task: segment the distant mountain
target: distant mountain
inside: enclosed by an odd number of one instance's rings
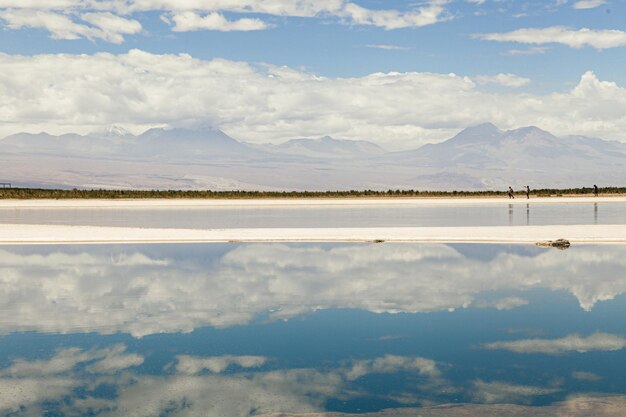
[[[253,149],[237,141],[218,129],[210,128],[193,129],[173,128],[152,128],[135,138],[133,150],[133,155],[158,156],[167,159],[175,158],[184,159],[235,157],[250,155],[256,153]]]
[[[384,156],[388,160],[398,164],[427,168],[430,172],[413,177],[416,182],[426,182],[429,187],[447,189],[454,183],[454,188],[464,186],[474,188],[504,188],[509,185],[530,183],[543,187],[561,187],[580,186],[590,182],[610,182],[614,184],[623,184],[626,170],[626,144],[581,136],[558,137],[537,127],[532,126],[506,131],[502,131],[492,124],[484,124],[465,129],[452,138],[441,143],[426,145],[414,151],[398,152]]]
[[[73,156],[91,158],[118,158],[123,159],[152,158],[160,158],[164,160],[233,157],[237,157],[254,154],[258,152],[230,137],[218,129],[208,128],[197,129],[167,128],[154,128],[136,136],[118,127],[113,126],[101,132],[96,132],[88,135],[68,134],[56,136],[44,132],[37,134],[21,133],[4,138],[0,143],[0,150],[9,153],[26,153],[46,155]]]
[[[353,158],[366,157],[385,154],[386,150],[372,142],[357,140],[338,140],[329,136],[325,136],[318,139],[293,139],[278,145],[263,145],[263,149],[273,152],[285,154],[319,158]]]
[[[626,161],[626,144],[581,136],[557,137],[548,132],[533,126],[506,131],[502,131],[490,123],[465,129],[451,139],[438,144],[428,144],[414,151],[399,152],[389,156],[403,162],[412,162],[421,166],[448,168],[458,168],[463,167],[479,169],[495,168],[508,169],[544,169],[548,167],[552,169],[591,168],[600,163],[603,167],[607,163],[622,163]]]
[[[43,132],[38,134],[20,133],[6,137],[0,141],[0,148],[3,153],[20,154],[53,155],[61,156],[82,155],[107,155],[115,152],[121,138],[107,136],[97,137],[85,136],[72,133],[56,136]]]
[[[0,140],[0,180],[20,185],[68,187],[137,188],[302,190],[355,189],[381,189],[460,190],[505,189],[510,185],[517,190],[528,184],[533,188],[556,188],[598,185],[626,185],[626,144],[581,136],[558,137],[534,126],[504,131],[488,123],[465,129],[446,141],[403,152],[388,152],[372,142],[335,139],[327,136],[317,139],[294,139],[278,145],[255,145],[237,141],[218,129],[207,127],[193,129],[177,128],[154,128],[136,136],[116,126],[90,135],[67,134],[56,136],[45,133],[34,134],[20,133]]]

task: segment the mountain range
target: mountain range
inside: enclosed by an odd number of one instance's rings
[[[139,189],[215,189],[302,190],[367,189],[472,190],[505,189],[510,185],[517,189],[529,184],[532,188],[561,188],[587,186],[596,183],[603,186],[623,185],[626,178],[626,144],[582,136],[558,137],[534,126],[504,131],[489,123],[467,128],[448,140],[435,144],[428,144],[414,150],[390,152],[372,142],[361,140],[340,140],[327,136],[317,139],[293,139],[281,144],[251,144],[237,141],[218,129],[207,127],[195,129],[175,128],[154,128],[136,136],[116,127],[88,135],[69,134],[60,135],[19,133],[0,140],[0,181],[9,182],[16,186]]]

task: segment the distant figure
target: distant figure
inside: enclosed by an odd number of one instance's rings
[[[530,189],[528,185],[526,187],[526,193],[527,199],[529,199],[530,191]]]
[[[512,188],[512,187],[509,186],[508,193],[508,195],[509,199],[513,199],[515,198],[514,196],[514,192]]]
[[[597,197],[598,197],[598,189],[597,185],[594,184],[594,196]]]

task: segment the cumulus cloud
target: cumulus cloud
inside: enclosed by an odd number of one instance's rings
[[[504,402],[511,403],[522,403],[529,402],[537,396],[548,395],[559,391],[558,388],[547,387],[542,387],[514,384],[502,382],[487,382],[478,380],[473,383],[474,392],[473,396],[475,401],[486,403],[500,403]]]
[[[53,11],[45,10],[13,9],[4,10],[0,9],[0,20],[4,21],[6,26],[11,29],[36,28],[47,30],[53,39],[73,40],[83,38],[94,40],[99,39],[118,44],[124,41],[123,35],[139,33],[143,28],[138,21],[117,16],[107,12],[103,13],[86,13],[82,15],[83,22],[78,22],[71,16]]]
[[[143,364],[143,357],[137,354],[131,354],[125,353],[126,347],[123,343],[106,348],[102,349],[83,350],[75,347],[59,349],[54,356],[49,359],[37,360],[30,360],[20,359],[14,360],[12,364],[6,368],[0,370],[0,376],[8,376],[16,378],[50,376],[64,374],[72,370],[80,364],[88,364],[87,370],[90,372],[101,373],[114,373],[120,370]]]
[[[42,415],[46,409],[46,402],[54,402],[72,397],[75,389],[92,383],[92,376],[85,378],[85,374],[77,376],[78,368],[84,365],[88,375],[95,373],[102,375],[111,374],[139,365],[143,363],[143,356],[126,352],[126,345],[119,344],[104,348],[86,350],[76,347],[62,348],[57,350],[52,357],[45,359],[29,359],[19,358],[15,359],[7,366],[0,369],[0,412],[10,414],[15,413],[19,415]],[[80,405],[82,401],[76,401]],[[76,415],[80,413],[70,413]]]
[[[221,373],[231,366],[235,365],[242,368],[256,368],[266,364],[267,358],[260,356],[248,356],[250,355],[238,356],[228,355],[212,357],[201,357],[185,355],[179,355],[177,358],[176,370],[178,373],[192,375],[200,373],[205,370],[215,373]]]
[[[17,379],[13,378],[8,379],[0,378],[0,412],[6,415],[20,415],[26,408],[32,416],[41,415],[46,414],[42,404],[47,400],[55,400],[71,394],[73,388],[78,385],[75,380],[68,378],[21,378]]]
[[[584,353],[592,351],[614,351],[623,349],[626,345],[626,340],[623,336],[598,332],[585,337],[577,334],[573,334],[559,339],[528,339],[512,341],[505,341],[489,343],[482,346],[486,349],[495,350],[508,350],[517,353],[538,353],[558,355],[573,352]]]
[[[574,3],[573,6],[574,9],[591,9],[596,8],[606,3],[606,1],[604,0],[579,0]]]
[[[440,372],[435,361],[429,359],[418,357],[408,357],[393,355],[387,355],[371,360],[360,360],[355,362],[350,370],[346,374],[347,380],[355,380],[365,375],[385,373],[395,373],[399,371],[416,371],[418,374],[432,378],[437,378],[441,376]]]
[[[114,415],[158,415],[160,411],[166,408],[177,408],[184,404],[191,404],[189,415],[222,416],[245,416],[250,414],[250,410],[255,410],[255,414],[296,412],[301,413],[321,412],[329,398],[341,398],[346,399],[369,394],[361,389],[355,390],[352,384],[354,379],[369,373],[393,373],[401,371],[416,372],[428,379],[440,377],[435,363],[428,359],[387,355],[383,357],[357,361],[351,367],[320,370],[307,368],[250,372],[244,369],[232,374],[190,375],[187,368],[181,373],[164,377],[136,377],[134,383],[125,386],[116,402]],[[248,358],[241,361],[249,367],[256,367],[259,357],[253,359]],[[195,357],[184,357],[196,363],[209,358]],[[427,394],[429,387],[424,385],[422,393]],[[192,374],[197,372],[193,365]],[[357,369],[358,375],[353,372]]]
[[[599,49],[605,49],[626,46],[626,32],[619,30],[611,30],[607,29],[599,30],[584,28],[576,30],[561,26],[555,26],[543,28],[527,28],[501,33],[487,33],[474,35],[475,38],[486,40],[501,42],[514,42],[528,44],[542,44],[559,43],[574,48],[581,48],[587,46]]]
[[[236,138],[252,142],[279,142],[296,137],[320,137],[326,135],[348,139],[370,139],[392,149],[405,149],[450,137],[462,128],[489,120],[504,128],[536,124],[556,134],[582,134],[619,140],[626,129],[626,116],[618,110],[626,107],[626,89],[612,82],[600,80],[593,72],[586,72],[571,91],[539,95],[483,91],[476,81],[462,75],[408,72],[375,73],[360,77],[331,78],[289,68],[269,66],[254,66],[247,63],[216,59],[208,61],[193,58],[188,55],[158,55],[132,49],[128,54],[62,55],[42,55],[30,57],[0,54],[0,89],[4,93],[0,108],[0,136],[23,131],[65,133],[72,131],[86,133],[119,123],[136,132],[148,127],[189,123],[210,123]]]
[[[415,28],[433,24],[450,19],[444,6],[449,1],[437,0],[431,0],[428,5],[413,11],[403,12],[396,10],[374,10],[365,8],[354,3],[347,3],[342,12],[343,15],[348,17],[351,23],[359,25],[368,25],[381,27],[390,30],[410,27]]]
[[[493,76],[484,75],[476,77],[476,80],[481,84],[494,84],[503,86],[508,87],[517,88],[522,87],[530,83],[532,81],[527,78],[518,76],[514,74],[506,73],[500,73]]]
[[[221,13],[215,12],[203,16],[197,13],[188,11],[172,15],[172,19],[175,24],[173,30],[178,32],[182,32],[202,30],[212,30],[225,32],[236,31],[251,31],[268,29],[269,25],[257,18],[244,18],[232,21],[227,19]]]
[[[426,4],[406,10],[386,9],[369,9],[345,0],[303,0],[299,1],[273,0],[254,1],[250,0],[201,0],[197,1],[153,0],[108,1],[103,2],[75,0],[35,1],[3,0],[0,4],[0,16],[12,30],[27,27],[35,27],[48,30],[54,39],[77,39],[83,37],[91,39],[101,39],[115,43],[123,42],[122,34],[140,33],[141,27],[138,21],[122,17],[144,12],[161,12],[166,14],[166,23],[172,22],[174,31],[181,32],[203,30],[230,31],[247,31],[267,29],[272,26],[261,19],[249,17],[228,20],[222,13],[245,14],[261,14],[271,16],[333,18],[337,21],[353,25],[370,25],[387,29],[414,28],[433,24],[450,19],[445,6],[449,0],[430,0]],[[94,17],[83,18],[94,13],[101,14],[94,27],[79,23],[79,16],[89,23]],[[117,30],[111,30],[113,25]],[[103,23],[106,28],[98,24]]]

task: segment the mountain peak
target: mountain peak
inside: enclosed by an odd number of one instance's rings
[[[552,140],[556,138],[549,132],[539,128],[535,126],[528,126],[520,128],[507,131],[504,134],[506,138],[520,141],[522,140],[526,141],[531,140],[543,139]]]
[[[473,132],[490,133],[502,133],[502,132],[498,127],[493,124],[489,122],[484,123],[473,126],[471,126],[463,130],[461,133],[467,131]]]
[[[500,138],[503,132],[497,127],[491,123],[484,123],[475,126],[469,127],[461,131],[456,136],[443,143],[447,143],[450,145],[455,145],[465,143],[471,144],[472,143],[480,143],[491,142]]]
[[[124,128],[118,125],[110,125],[103,129],[95,132],[90,136],[102,136],[111,138],[132,136],[132,134]]]

